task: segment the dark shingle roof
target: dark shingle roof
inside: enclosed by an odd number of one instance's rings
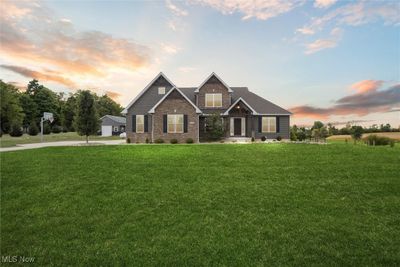
[[[289,115],[292,113],[288,111],[269,101],[248,90],[248,88],[246,87],[230,87],[233,91],[232,96],[232,103],[233,103],[238,99],[241,97],[244,101],[250,105],[257,113],[262,114],[282,114]]]
[[[245,102],[249,105],[259,114],[274,114],[289,115],[292,113],[288,111],[265,99],[249,91],[247,87],[230,87],[232,90],[232,104],[241,97]],[[196,87],[178,87],[194,104],[195,102],[195,93]],[[207,113],[207,110],[201,110],[205,113]]]

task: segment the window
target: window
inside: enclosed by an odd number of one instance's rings
[[[184,122],[183,115],[181,114],[175,114],[173,115],[167,115],[167,119],[168,123],[167,129],[168,133],[183,133],[183,126]]]
[[[205,106],[208,107],[222,107],[222,95],[221,93],[217,93],[215,94],[205,94]]]
[[[114,132],[118,132],[118,127],[116,126],[114,126]]]
[[[144,115],[136,115],[136,133],[143,133],[144,131]]]
[[[161,95],[165,94],[165,89],[167,88],[163,87],[158,87],[158,94],[162,94]]]
[[[262,117],[262,132],[269,133],[275,133],[276,131],[276,117]]]

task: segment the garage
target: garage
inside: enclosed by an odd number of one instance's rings
[[[106,126],[102,125],[101,128],[101,135],[104,136],[112,136],[112,126]]]

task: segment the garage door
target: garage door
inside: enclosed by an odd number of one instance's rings
[[[102,136],[112,136],[112,126],[102,126],[101,129]]]

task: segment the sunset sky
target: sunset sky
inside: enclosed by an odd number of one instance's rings
[[[400,124],[400,1],[341,1],[331,0],[255,1],[225,0],[156,1],[11,1],[0,0],[1,15],[0,20],[0,79],[24,87],[30,79],[35,78],[54,91],[73,92],[79,89],[90,89],[99,94],[106,93],[124,106],[161,71],[178,86],[199,86],[211,72],[216,72],[229,86],[246,86],[254,92],[294,113],[292,124],[308,124],[317,119],[327,122],[357,121],[361,125],[390,123],[397,128]]]

